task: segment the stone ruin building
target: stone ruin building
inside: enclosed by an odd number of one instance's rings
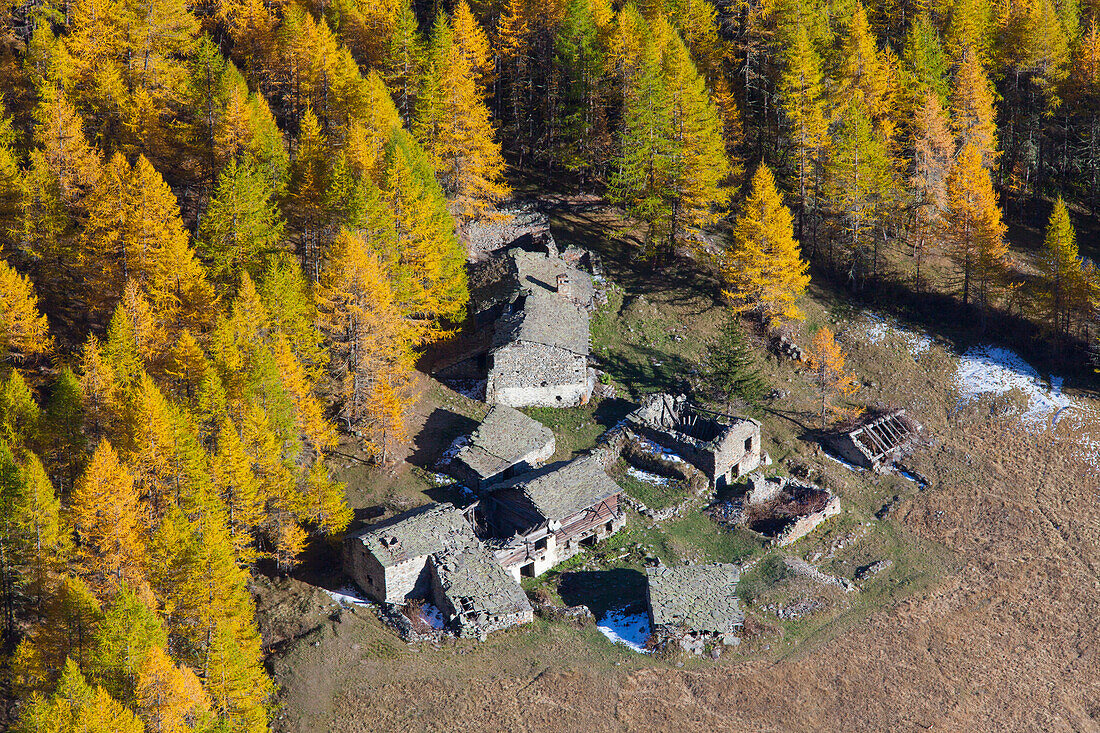
[[[641,406],[627,417],[627,424],[629,428],[679,455],[707,475],[715,489],[722,489],[740,477],[756,469],[761,464],[761,424],[755,420],[727,415],[707,410],[690,403],[684,395],[674,397],[663,392],[647,397]]]
[[[525,593],[508,572],[501,567],[483,547],[444,550],[431,556],[431,598],[449,625],[460,636],[481,636],[490,632],[533,621],[533,609]]]
[[[595,371],[587,366],[590,349],[589,309],[593,302],[593,284],[590,276],[560,257],[515,249],[507,252],[514,265],[517,288],[512,298],[502,307],[487,356],[486,402],[516,407],[529,406],[569,407],[586,404],[595,386]]]
[[[496,561],[491,551],[478,539],[465,513],[449,504],[431,504],[397,516],[345,538],[344,566],[347,573],[371,599],[384,604],[400,605],[412,600],[425,599],[440,609],[451,628],[460,635],[483,635],[487,633],[533,620],[533,610],[525,595],[512,578]]]
[[[344,549],[344,569],[369,597],[381,603],[401,604],[411,599],[426,597],[430,584],[428,568],[429,556],[442,551],[467,548],[479,543],[466,514],[449,504],[434,504],[412,510],[375,525],[346,538]]]
[[[897,409],[867,420],[856,427],[833,436],[829,440],[830,447],[843,459],[853,464],[878,471],[883,470],[891,464],[908,448],[913,444],[921,431],[921,427],[917,422],[907,415],[904,409]]]
[[[622,489],[607,475],[600,455],[587,455],[568,462],[551,465],[492,488],[492,492],[480,502],[479,517],[492,535],[505,539],[494,544],[498,562],[516,578],[537,576],[580,551],[584,547],[591,546],[615,533],[625,525],[626,519],[621,507]]]
[[[740,568],[732,564],[702,564],[684,566],[646,568],[647,589],[646,593],[651,632],[658,644],[675,640],[687,649],[701,653],[703,641],[719,641],[732,644],[735,634],[742,627],[745,617],[735,592],[740,578]]]
[[[498,405],[491,407],[484,419],[446,466],[445,470],[460,483],[476,491],[489,484],[508,479],[539,466],[553,455],[556,446],[553,431],[539,422],[510,407]]]
[[[749,529],[764,535],[780,546],[788,545],[807,535],[823,522],[841,512],[840,498],[826,489],[812,484],[785,477],[766,478],[763,474],[757,472],[749,476],[749,488],[742,503],[742,512],[739,519]]]

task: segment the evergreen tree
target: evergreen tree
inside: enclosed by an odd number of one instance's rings
[[[740,325],[735,318],[730,317],[723,325],[713,343],[709,344],[706,351],[705,360],[704,378],[708,386],[720,394],[728,412],[731,407],[732,399],[735,394],[754,404],[763,395],[765,383],[755,357]]]

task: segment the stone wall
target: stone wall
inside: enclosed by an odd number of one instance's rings
[[[429,586],[428,572],[426,572],[427,556],[419,556],[385,568],[357,538],[351,538],[345,543],[344,554],[345,571],[368,597],[377,602],[399,604],[404,603],[406,599],[424,596]]]
[[[839,496],[833,495],[821,511],[801,517],[787,528],[783,532],[775,541],[777,545],[783,546],[791,544],[805,536],[826,520],[840,513],[841,509]]]
[[[486,401],[492,404],[502,404],[514,407],[532,406],[571,407],[587,403],[595,384],[594,372],[587,368],[587,357],[561,348],[528,342],[517,342],[502,347],[493,352],[486,390]]]

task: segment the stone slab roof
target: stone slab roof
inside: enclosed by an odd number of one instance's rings
[[[647,568],[648,595],[653,626],[681,627],[691,632],[731,633],[743,624],[744,616],[736,595],[736,589],[740,573],[739,567],[731,564],[712,564],[675,567]]]
[[[517,299],[512,313],[501,318],[493,339],[493,347],[497,348],[515,342],[528,342],[561,348],[586,357],[590,349],[589,339],[590,333],[588,313],[568,299],[551,292],[530,294]]]
[[[355,536],[385,568],[415,557],[421,557],[445,550],[465,548],[478,543],[470,524],[462,512],[450,504],[431,504],[402,514],[380,523],[368,527]]]
[[[548,427],[513,408],[502,405],[495,405],[454,458],[460,461],[484,479],[494,476],[519,462],[529,455],[553,444],[554,434]]]
[[[547,520],[559,521],[590,507],[622,491],[621,487],[608,475],[597,456],[584,456],[566,463],[559,462],[498,485],[494,489],[518,489],[524,494],[538,512]]]
[[[534,253],[516,249],[508,253],[513,257],[520,288],[530,290],[536,294],[557,294],[557,280],[559,275],[565,275],[569,278],[572,291],[572,299],[580,305],[587,306],[592,302],[595,292],[593,281],[589,274],[572,266],[561,257],[549,257],[541,253]]]
[[[473,611],[494,615],[512,614],[531,610],[530,604],[524,592],[509,573],[500,566],[485,547],[480,546],[440,552],[431,557],[443,593],[458,613]]]

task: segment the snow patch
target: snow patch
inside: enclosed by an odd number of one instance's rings
[[[652,652],[644,646],[651,633],[649,621],[647,614],[626,614],[623,609],[608,611],[597,624],[597,629],[605,636],[614,643],[622,643],[634,651],[645,654]]]
[[[325,590],[325,593],[331,597],[336,602],[346,605],[369,605],[369,601],[366,600],[357,589],[350,585],[344,585],[337,591]]]
[[[651,484],[661,486],[668,486],[671,482],[670,478],[651,473],[628,465],[627,471],[628,475],[640,481]]]
[[[912,356],[916,357],[927,352],[932,348],[933,342],[932,338],[924,334],[894,324],[879,316],[869,313],[864,313],[865,317],[872,323],[864,329],[864,335],[870,343],[877,344],[884,341],[888,338],[901,343]]]
[[[462,435],[454,439],[448,448],[444,450],[437,464],[443,466],[447,465],[451,463],[464,446],[469,442],[469,435]]]
[[[669,450],[646,438],[640,438],[638,441],[639,448],[645,452],[672,462],[679,463],[686,463],[686,461],[673,451]]]
[[[442,611],[433,604],[425,603],[420,608],[419,615],[421,620],[435,630],[443,630],[446,623]]]
[[[1023,393],[1028,401],[1028,407],[1022,418],[1024,422],[1033,425],[1062,409],[1074,405],[1073,401],[1062,393],[1062,378],[1052,378],[1050,389],[1044,386],[1037,371],[1014,352],[1005,348],[986,345],[968,349],[961,357],[956,374],[956,381],[961,394],[961,403],[965,403],[980,396],[988,394],[1003,394],[1015,389]]]

